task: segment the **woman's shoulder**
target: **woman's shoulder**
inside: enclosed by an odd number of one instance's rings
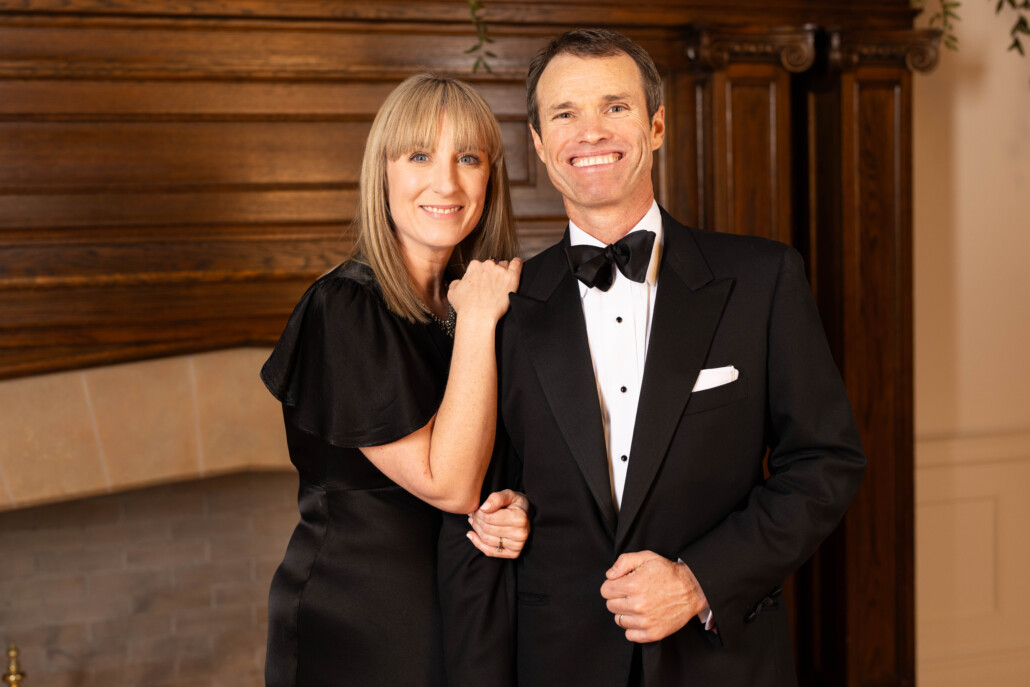
[[[311,285],[309,289],[329,293],[341,292],[347,294],[376,297],[382,300],[382,292],[374,272],[370,266],[355,260],[348,260],[341,263],[321,276]]]
[[[301,300],[307,308],[313,307],[321,311],[338,316],[346,315],[359,316],[390,316],[380,286],[371,267],[356,261],[350,260],[339,265],[317,279],[309,288]]]

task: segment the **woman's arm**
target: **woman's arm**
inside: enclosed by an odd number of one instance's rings
[[[458,315],[452,356],[446,389],[440,408],[426,426],[399,440],[386,445],[360,448],[364,455],[389,478],[417,497],[442,510],[455,513],[470,513],[477,508],[482,483],[488,464],[495,436],[497,381],[494,337],[497,323],[508,307],[508,294],[517,288],[522,262],[516,258],[509,263],[472,262],[462,279],[451,284],[447,297]]]

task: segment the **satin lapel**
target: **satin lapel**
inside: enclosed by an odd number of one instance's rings
[[[554,267],[565,272],[545,301],[517,294],[511,297],[511,314],[518,322],[521,341],[531,359],[551,412],[593,496],[611,531],[615,532],[615,513],[598,396],[577,282],[563,262],[555,261]]]
[[[693,239],[685,228],[665,216],[665,245],[654,315],[634,429],[628,470],[616,535],[616,552],[620,549],[662,463],[706,356],[733,284],[729,279],[714,281]]]

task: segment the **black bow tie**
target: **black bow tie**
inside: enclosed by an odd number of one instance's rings
[[[645,281],[656,233],[649,231],[637,231],[629,234],[618,241],[603,248],[591,245],[565,246],[566,255],[573,275],[588,287],[595,287],[603,291],[608,291],[614,280],[613,264],[630,280],[640,283]]]

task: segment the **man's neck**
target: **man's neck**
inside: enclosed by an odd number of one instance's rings
[[[654,199],[653,192],[639,202],[614,206],[585,208],[565,202],[567,216],[575,225],[591,236],[605,244],[614,243],[626,235],[644,216],[651,209]]]

